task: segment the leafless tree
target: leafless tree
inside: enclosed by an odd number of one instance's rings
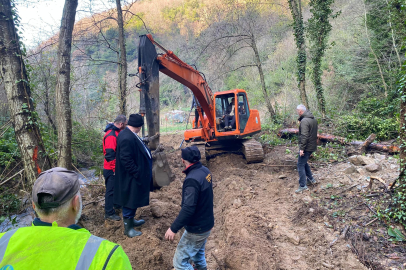
[[[76,11],[78,0],[65,0],[65,4],[62,17],[59,35],[58,54],[58,73],[56,89],[56,110],[58,134],[58,166],[70,169],[72,166],[72,152],[71,148],[72,140],[72,121],[71,116],[70,93],[71,60],[71,54],[72,34],[75,21]]]
[[[13,16],[14,12],[10,0],[0,0],[0,77],[3,81],[9,103],[9,110],[15,132],[16,139],[20,150],[22,159],[24,164],[25,174],[28,180],[29,184],[33,184],[41,170],[48,169],[51,165],[45,150],[40,132],[33,102],[32,103],[31,93],[26,70],[19,41]]]

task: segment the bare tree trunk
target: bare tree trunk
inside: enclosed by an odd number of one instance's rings
[[[51,164],[45,150],[38,126],[38,120],[32,100],[30,88],[20,46],[19,40],[13,20],[12,9],[10,0],[0,0],[0,78],[4,81],[4,85],[6,90],[10,114],[15,132],[15,136],[20,150],[25,172],[29,185],[33,184],[38,174],[43,170],[50,168]]]
[[[251,46],[254,51],[255,57],[256,66],[257,66],[260,77],[261,85],[265,102],[266,105],[271,118],[274,119],[276,115],[272,105],[268,94],[266,88],[264,76],[262,68],[261,60],[260,59],[258,50],[256,45],[255,38],[252,34],[251,36]]]
[[[45,94],[44,107],[44,111],[53,130],[56,135],[57,133],[57,129],[51,117],[49,105],[49,88],[47,75],[46,77],[44,73],[44,78]]]
[[[387,91],[388,93],[387,86],[384,76],[383,75],[383,74],[379,60],[375,52],[372,47],[371,42],[369,35],[367,24],[367,11],[364,0],[363,2],[364,6],[365,28],[366,34],[370,48],[371,51],[374,56],[376,62],[379,70],[380,76],[382,80],[383,86],[385,90],[385,97],[387,97]]]
[[[69,96],[70,92],[71,52],[72,34],[75,20],[76,10],[78,4],[78,0],[65,0],[64,8],[61,22],[61,26],[59,35],[58,56],[58,69],[56,91],[56,110],[58,134],[58,166],[70,169],[72,166],[72,153],[71,149],[72,135],[72,130],[71,109]]]
[[[298,50],[297,61],[296,59],[297,64],[298,74],[298,85],[300,94],[300,98],[303,105],[305,105],[309,110],[308,99],[306,93],[305,86],[306,76],[305,71],[306,73],[306,61],[307,61],[305,40],[304,35],[304,31],[302,11],[301,0],[289,0],[289,4],[294,22],[294,32],[296,44]]]
[[[126,104],[127,88],[126,90],[127,76],[127,63],[126,56],[125,39],[123,22],[123,18],[121,5],[120,0],[116,0],[117,12],[117,18],[119,33],[119,40],[120,56],[119,61],[120,63],[118,67],[118,73],[119,83],[118,81],[119,91],[120,113],[126,115],[127,115]]]

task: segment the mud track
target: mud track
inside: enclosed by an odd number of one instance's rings
[[[246,164],[242,156],[230,154],[219,156],[209,161],[208,166],[213,176],[215,203],[215,225],[206,247],[206,256],[209,270],[220,269],[238,270],[273,269],[368,269],[358,261],[345,241],[337,241],[331,245],[338,233],[325,226],[323,220],[323,212],[315,206],[311,215],[306,216],[313,200],[309,193],[296,196],[294,192],[297,187],[297,173],[294,166],[286,166],[294,163],[285,160],[285,147],[276,147],[267,153],[264,163],[256,164]],[[145,219],[146,223],[141,228],[143,236],[130,239],[124,236],[122,222],[104,221],[103,202],[85,206],[80,223],[94,234],[122,245],[130,259],[134,269],[168,270],[172,269],[172,259],[181,234],[177,234],[175,243],[170,243],[163,239],[165,232],[180,210],[181,190],[183,176],[179,150],[174,150],[182,139],[181,135],[165,136],[161,139],[166,147],[171,167],[176,175],[176,180],[169,186],[151,193],[151,205],[137,210],[137,218]],[[85,203],[103,197],[104,188],[92,187],[84,191]],[[305,209],[299,219],[297,215],[301,209]],[[266,165],[286,165],[281,167],[271,167]]]

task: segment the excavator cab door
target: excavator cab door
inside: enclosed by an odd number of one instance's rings
[[[240,133],[243,133],[248,121],[249,117],[249,109],[247,100],[246,95],[245,93],[238,93],[237,99],[238,105],[238,117]]]
[[[216,128],[219,132],[223,132],[234,131],[236,128],[236,102],[231,100],[235,99],[235,94],[225,94],[223,95],[217,95],[215,99],[215,106]],[[227,129],[228,126],[231,126],[231,129]]]

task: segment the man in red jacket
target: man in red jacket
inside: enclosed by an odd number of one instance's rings
[[[117,137],[120,131],[124,129],[127,124],[127,120],[124,115],[120,115],[115,119],[114,123],[109,123],[104,130],[105,134],[103,138],[103,144],[104,164],[103,175],[105,179],[106,192],[105,195],[105,219],[108,219],[118,221],[122,219],[115,213],[113,196],[114,192],[115,171],[116,163],[116,159]]]

